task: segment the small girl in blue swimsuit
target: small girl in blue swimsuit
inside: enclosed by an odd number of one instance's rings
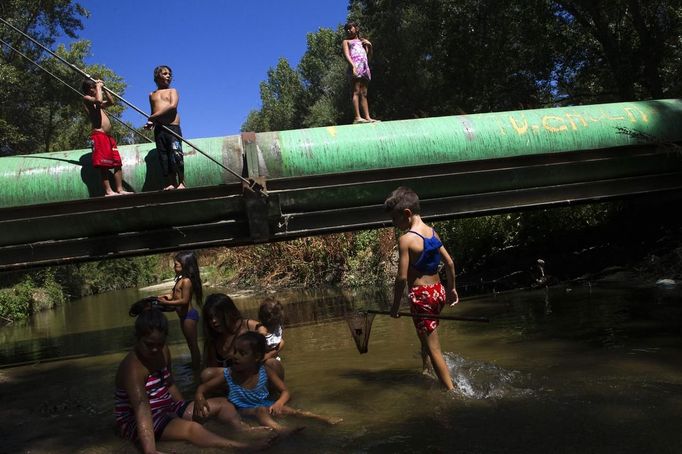
[[[199,313],[192,305],[193,296],[200,307],[203,299],[202,284],[199,268],[195,254],[191,252],[180,252],[174,256],[174,270],[176,274],[175,283],[171,294],[159,296],[159,302],[168,306],[175,306],[180,322],[180,326],[190,350],[192,367],[195,371],[200,369],[201,357],[197,339],[197,326],[199,319]]]
[[[342,422],[341,418],[326,417],[309,412],[292,408],[286,405],[290,398],[290,394],[285,384],[273,370],[264,366],[263,361],[266,350],[266,340],[262,334],[250,331],[242,334],[235,341],[234,354],[231,367],[224,368],[222,374],[214,374],[209,380],[198,387],[195,395],[196,401],[194,409],[195,417],[203,417],[210,412],[209,404],[206,400],[205,395],[210,390],[224,388],[227,384],[227,398],[237,409],[239,415],[255,417],[260,424],[273,429],[281,435],[285,436],[303,429],[305,427],[286,428],[275,421],[272,416],[287,415],[295,415],[313,418],[331,424]],[[270,383],[279,393],[279,397],[276,401],[271,400],[268,387]]]

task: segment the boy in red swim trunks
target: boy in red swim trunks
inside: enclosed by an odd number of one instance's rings
[[[85,79],[82,84],[83,100],[84,107],[93,128],[91,133],[92,149],[92,159],[93,167],[100,169],[102,185],[106,196],[129,194],[123,187],[122,176],[122,164],[115,139],[110,136],[111,129],[111,123],[104,109],[114,103],[109,92],[103,90],[103,81],[99,80]],[[112,189],[109,179],[110,175],[109,169],[113,169],[114,173],[115,190]]]
[[[390,213],[393,225],[406,232],[399,239],[399,265],[394,287],[394,297],[390,315],[397,319],[400,304],[406,285],[409,284],[410,313],[438,315],[446,303],[453,306],[460,301],[455,286],[455,271],[454,262],[444,247],[434,229],[423,222],[420,216],[419,198],[413,190],[407,187],[399,187],[389,195],[384,204],[385,211]],[[414,317],[413,319],[422,348],[422,355],[424,370],[428,369],[429,358],[440,381],[448,391],[455,388],[443,356],[437,331],[439,320],[435,319]],[[447,286],[443,286],[438,275],[438,267],[441,261],[445,262],[447,278]]]

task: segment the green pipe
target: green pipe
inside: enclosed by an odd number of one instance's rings
[[[467,115],[314,128],[256,134],[260,169],[250,169],[250,175],[259,174],[268,178],[291,177],[349,172],[354,171],[514,157],[525,155],[610,148],[647,143],[682,142],[682,100],[672,99]],[[89,165],[89,150],[70,151],[0,158],[0,208],[4,207],[80,199],[101,195],[98,172]],[[159,190],[163,184],[153,144],[119,146],[123,162],[124,181],[133,191]],[[237,181],[237,179],[203,156],[185,146],[185,172],[187,185],[191,187],[208,186]],[[241,174],[244,150],[240,135],[195,140],[200,150]]]

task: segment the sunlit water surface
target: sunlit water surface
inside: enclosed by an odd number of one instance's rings
[[[446,314],[490,317],[492,323],[442,321],[439,333],[448,366],[459,390],[455,396],[446,395],[431,376],[422,373],[419,346],[411,320],[376,316],[372,325],[367,355],[357,351],[344,317],[359,308],[386,308],[385,293],[295,292],[277,294],[287,311],[283,358],[288,386],[294,396],[291,406],[345,418],[339,426],[330,427],[316,422],[286,419],[284,424],[304,424],[308,427],[301,433],[276,445],[272,452],[353,453],[463,452],[467,453],[682,452],[682,294],[678,289],[631,288],[611,283],[522,291],[464,299],[456,308],[446,308]],[[128,305],[146,293],[129,290],[85,298],[37,316],[25,324],[0,329],[0,388],[3,402],[0,408],[0,453],[135,453],[135,447],[114,435],[112,411],[114,373],[119,361],[132,344],[132,319],[127,316]],[[188,399],[196,386],[187,364],[190,358],[175,317],[172,313],[170,343],[176,379]],[[260,298],[237,298],[237,304],[247,316],[255,317]],[[184,443],[163,443],[158,448],[166,452],[205,452]],[[229,436],[220,426],[209,422],[210,428]]]

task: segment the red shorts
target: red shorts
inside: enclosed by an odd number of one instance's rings
[[[118,151],[116,142],[114,138],[103,132],[99,131],[93,131],[90,136],[92,141],[92,161],[93,167],[100,168],[117,168],[122,166],[122,162]]]
[[[410,301],[410,312],[413,314],[419,314],[438,315],[444,306],[446,301],[446,291],[441,282],[429,285],[416,286],[411,288],[408,294]],[[432,319],[424,317],[414,317],[413,321],[418,332],[430,334],[439,326],[439,319]]]

